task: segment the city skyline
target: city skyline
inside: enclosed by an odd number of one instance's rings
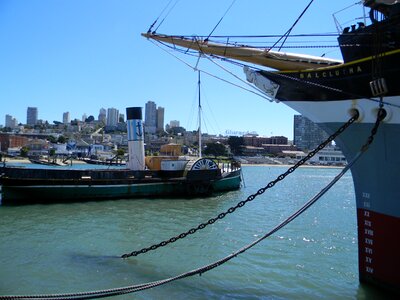
[[[104,109],[103,107],[98,109],[99,113],[88,114],[85,112],[81,114],[81,117],[77,116],[71,117],[70,111],[65,111],[60,113],[61,117],[59,119],[55,118],[52,120],[41,119],[40,114],[40,108],[28,106],[26,110],[27,115],[27,109],[32,108],[36,108],[36,121],[47,122],[52,125],[55,120],[57,122],[66,123],[65,120],[68,119],[68,123],[72,121],[83,121],[87,117],[93,116],[95,120],[102,121],[108,126],[115,126],[116,113],[121,116],[120,110],[112,107]],[[157,105],[154,101],[148,100],[142,108],[145,112],[145,120],[146,118],[146,110],[148,103],[154,104],[155,111],[149,114],[154,123],[155,129],[150,131],[155,134],[155,130],[160,130],[159,125],[160,120],[162,120],[164,130],[166,126],[174,127],[181,126],[188,130],[198,130],[197,124],[192,128],[186,128],[181,125],[181,120],[172,119],[166,122],[165,122],[164,118],[165,108]],[[225,129],[224,132],[217,133],[216,135],[221,135],[225,136],[232,135],[243,135],[246,133],[250,134],[259,134],[253,130],[240,129],[239,131],[233,131],[229,129]],[[5,120],[4,125],[0,121],[0,127],[9,127],[14,128],[11,126],[6,126],[7,122],[7,117],[10,121],[11,118],[17,122],[16,124],[29,125],[27,122],[25,123],[19,120],[12,114],[5,114]],[[109,122],[108,116],[110,112],[114,116],[113,121]],[[29,118],[26,114],[25,119]],[[280,136],[280,134],[276,134],[276,136]],[[269,136],[267,135],[259,135],[262,136]],[[96,115],[98,116],[96,119]]]

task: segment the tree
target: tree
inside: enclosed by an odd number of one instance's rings
[[[215,157],[218,156],[223,156],[227,155],[227,151],[225,145],[222,144],[218,142],[214,142],[212,143],[207,143],[204,152],[205,155],[214,155]]]
[[[57,151],[53,148],[49,149],[49,156],[51,157],[55,156],[56,152]]]
[[[117,148],[116,156],[120,158],[122,158],[124,156],[125,152],[125,150],[121,148],[119,148],[118,150]]]
[[[23,157],[27,157],[28,155],[29,149],[25,146],[21,148],[20,151],[20,155]]]
[[[231,152],[235,155],[241,155],[242,153],[242,147],[244,144],[244,138],[242,137],[233,136],[229,136],[228,141],[228,145],[230,146]]]
[[[52,136],[50,136],[46,139],[51,143],[56,143],[57,141],[55,137],[51,135]]]
[[[58,138],[57,142],[61,144],[64,144],[67,140],[64,136],[60,135]]]

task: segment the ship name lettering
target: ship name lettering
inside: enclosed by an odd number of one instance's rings
[[[373,239],[367,238],[365,238],[365,243],[368,245],[373,245]]]
[[[366,267],[366,272],[371,273],[373,273],[374,269],[370,267]]]
[[[312,79],[327,78],[331,78],[343,76],[356,74],[358,73],[362,73],[362,68],[359,66],[355,66],[353,67],[344,68],[337,70],[332,71],[314,72],[300,73],[299,76],[300,79]]]
[[[374,235],[374,231],[370,229],[364,229],[364,233],[367,235],[372,236]]]
[[[365,247],[365,253],[369,254],[373,254],[373,249],[368,247]]]

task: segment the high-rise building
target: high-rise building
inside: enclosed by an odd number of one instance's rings
[[[102,108],[101,108],[99,112],[98,119],[99,121],[104,123],[105,124],[107,123],[106,120],[107,119],[106,114],[107,113],[106,109]]]
[[[164,131],[164,108],[162,107],[158,107],[157,110],[157,120],[156,124],[157,132],[160,132]]]
[[[106,125],[109,126],[116,126],[118,124],[119,120],[119,113],[118,109],[112,108],[108,108],[107,113],[107,120]]]
[[[63,115],[63,123],[66,124],[70,123],[70,113],[68,112],[64,112]]]
[[[171,128],[178,127],[180,126],[180,122],[177,120],[171,120],[169,124],[169,125]]]
[[[38,111],[37,107],[28,107],[27,110],[27,125],[31,125],[33,126],[37,124],[38,118]]]
[[[326,140],[330,136],[326,132],[317,125],[307,118],[301,115],[294,115],[294,144],[298,149],[303,150],[311,150],[315,148],[322,142]]]
[[[152,101],[148,101],[145,106],[145,131],[148,133],[156,133],[157,125],[157,112],[156,103]]]
[[[13,128],[17,127],[18,124],[16,119],[10,115],[7,114],[5,117],[5,127],[8,127],[13,129]]]

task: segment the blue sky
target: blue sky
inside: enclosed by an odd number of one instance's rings
[[[0,0],[0,124],[4,125],[6,114],[10,114],[22,123],[26,123],[26,111],[28,106],[38,107],[39,119],[61,121],[63,112],[69,111],[72,118],[81,118],[83,114],[97,116],[100,108],[116,108],[123,112],[130,106],[143,106],[150,100],[165,108],[165,122],[178,119],[182,126],[190,130],[197,128],[197,73],[181,62],[141,36],[165,8],[169,0],[138,1],[131,0]],[[202,104],[204,115],[203,132],[223,134],[227,131],[254,131],[263,136],[282,135],[293,138],[293,115],[297,113],[281,103],[273,103],[207,75],[202,75]],[[282,34],[287,31],[310,1],[304,0],[271,1],[267,0],[237,0],[216,29],[213,35],[251,35]],[[180,0],[158,28],[157,33],[187,35],[208,35],[231,4],[233,0]],[[291,33],[335,33],[336,28],[331,14],[355,3],[354,0],[316,0]],[[337,48],[327,49],[294,49],[289,52],[296,52],[340,58]],[[199,64],[200,68],[231,81],[232,77],[203,58]],[[229,65],[226,67],[244,80],[244,74],[240,67]],[[355,21],[348,10],[340,15],[342,22]],[[179,56],[194,65],[196,60],[191,57]],[[356,7],[356,13],[361,14],[361,7]]]

